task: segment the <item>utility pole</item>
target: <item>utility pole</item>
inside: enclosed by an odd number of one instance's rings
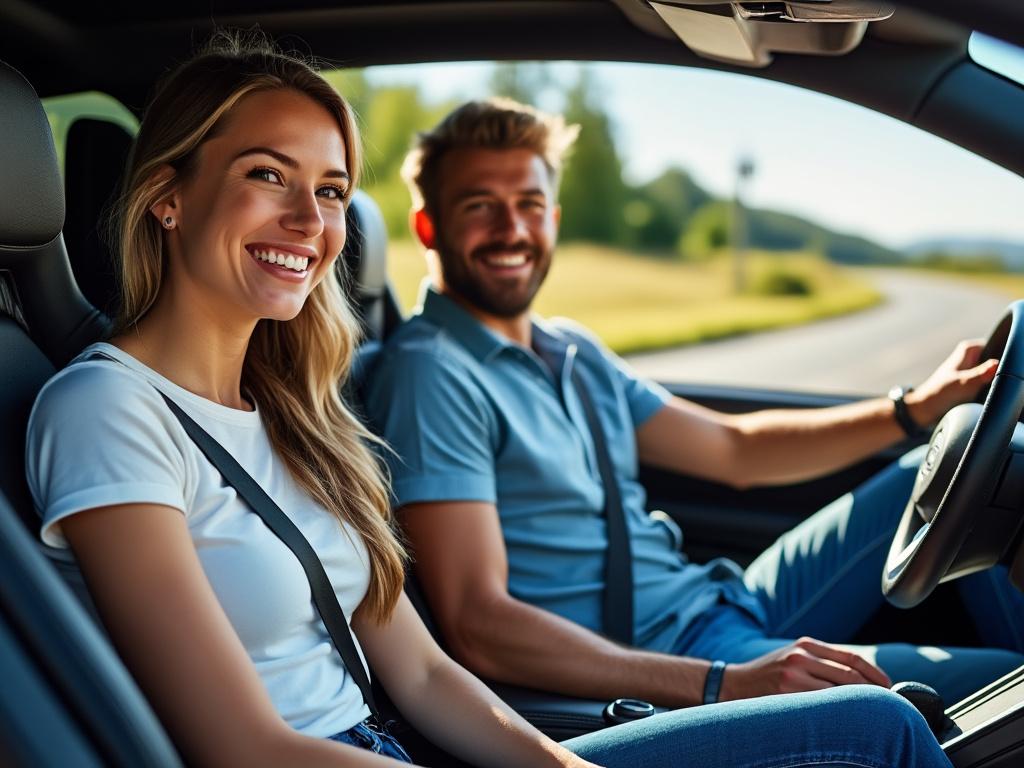
[[[746,184],[753,176],[755,169],[753,158],[742,154],[738,162],[732,210],[732,230],[734,293],[741,294],[746,290],[746,255],[748,232],[747,219],[743,201]]]

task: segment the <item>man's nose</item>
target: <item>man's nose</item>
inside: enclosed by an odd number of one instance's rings
[[[499,206],[496,218],[495,227],[498,233],[511,239],[520,239],[526,237],[528,233],[528,229],[526,225],[525,219],[513,204],[507,204]]]

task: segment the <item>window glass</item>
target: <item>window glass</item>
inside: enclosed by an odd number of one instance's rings
[[[565,113],[583,129],[563,176],[561,237],[551,273],[535,304],[540,313],[571,316],[590,327],[642,372],[666,382],[696,382],[837,393],[879,393],[895,383],[916,384],[964,337],[986,335],[1009,301],[1024,294],[1024,182],[1020,177],[945,141],[900,122],[834,98],[753,77],[666,66],[626,64],[506,64],[474,63],[377,68],[336,74],[336,85],[353,99],[362,119],[369,169],[365,186],[381,205],[390,230],[389,268],[406,310],[413,306],[426,268],[421,248],[411,240],[408,228],[409,197],[397,174],[411,137],[465,98],[508,95]]]
[[[974,31],[970,36],[968,48],[969,54],[977,63],[1018,83],[1024,84],[1024,49],[1010,43]]]
[[[41,101],[49,120],[62,172],[64,167],[66,137],[72,124],[80,118],[89,118],[113,122],[123,127],[133,135],[138,131],[138,120],[127,108],[109,95],[93,91],[46,98]]]

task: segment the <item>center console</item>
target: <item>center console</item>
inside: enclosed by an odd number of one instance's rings
[[[943,748],[956,768],[1018,768],[1024,765],[1024,665],[949,708],[946,713],[953,723],[941,737]]]

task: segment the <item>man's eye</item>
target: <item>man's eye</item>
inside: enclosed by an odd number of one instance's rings
[[[283,183],[281,175],[274,169],[266,167],[258,167],[253,169],[247,174],[247,178],[256,179],[273,183],[279,184]]]

